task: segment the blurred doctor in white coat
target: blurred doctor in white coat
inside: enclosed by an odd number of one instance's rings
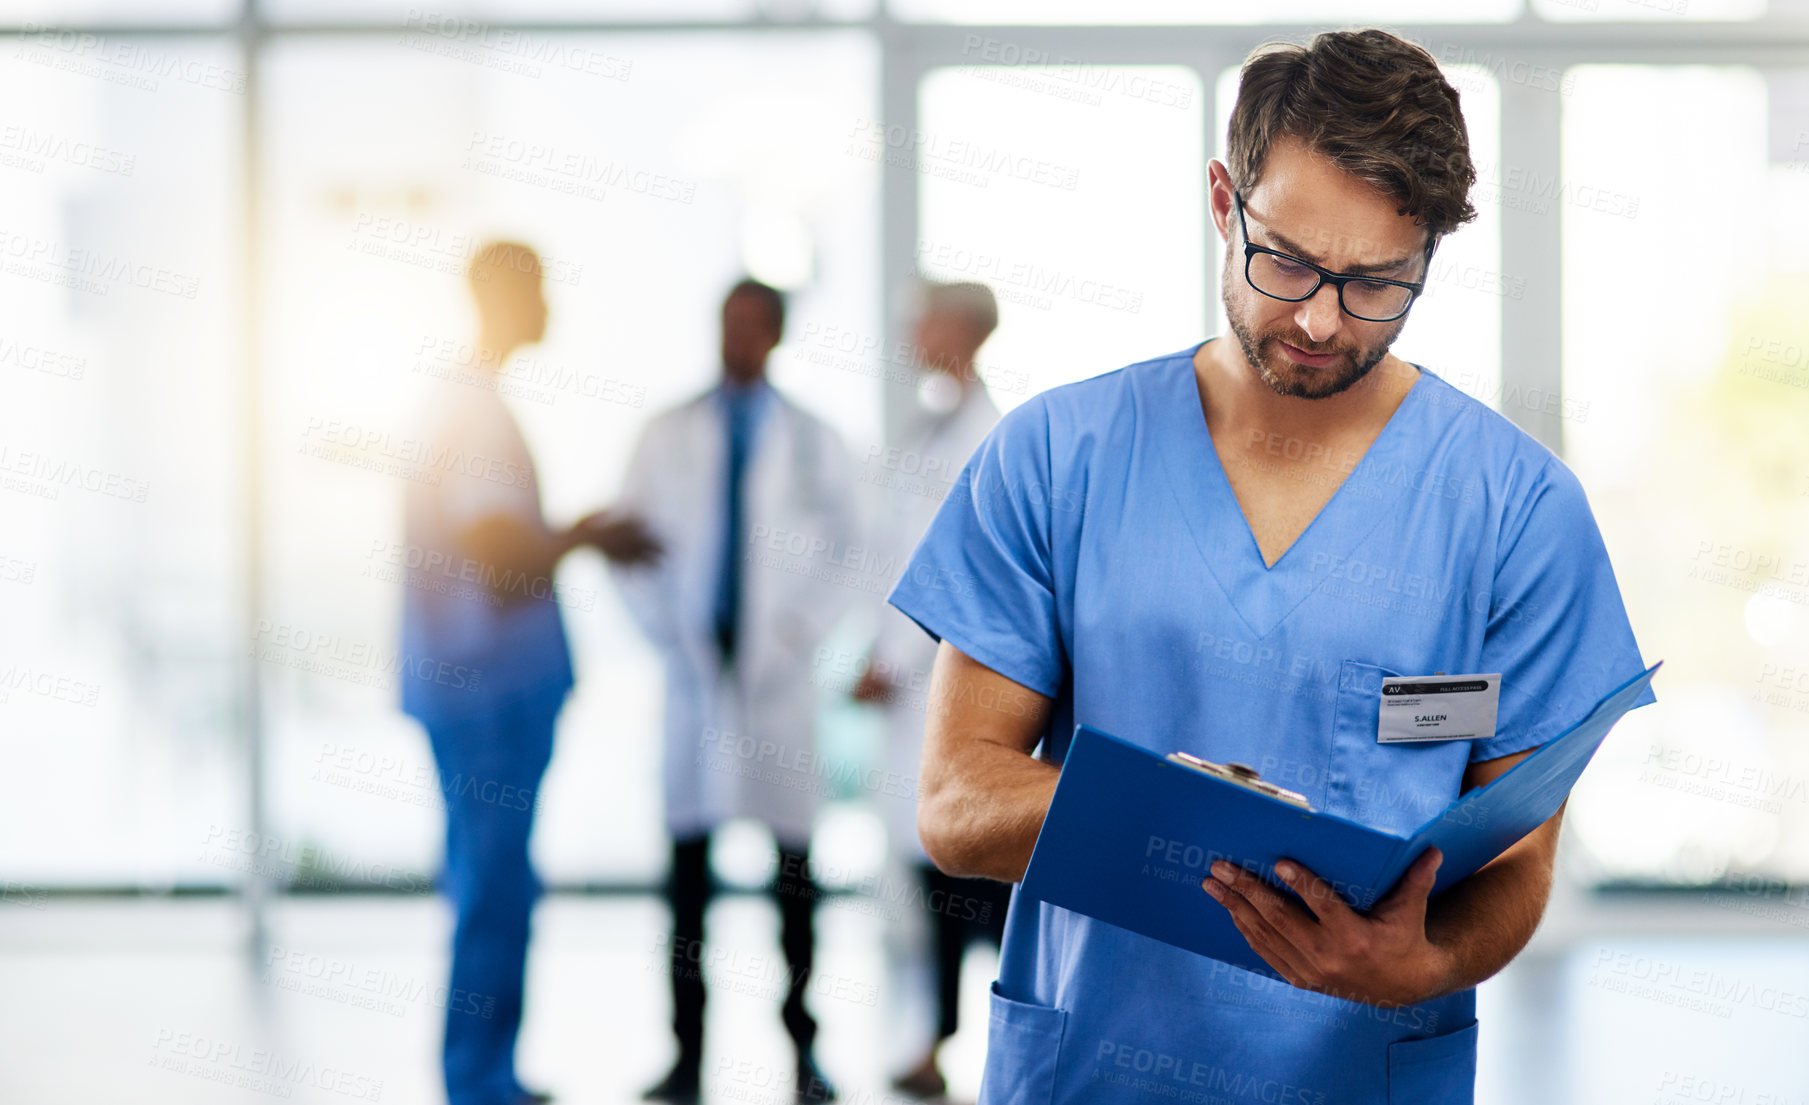
[[[678,1058],[668,1076],[644,1095],[650,1099],[690,1103],[700,1095],[704,997],[703,917],[710,895],[708,852],[711,832],[730,817],[753,817],[771,828],[779,851],[774,889],[781,916],[781,941],[789,969],[783,1020],[797,1052],[797,1091],[809,1100],[829,1100],[835,1095],[812,1057],[816,1024],[803,1003],[813,958],[812,911],[817,892],[809,871],[808,847],[814,815],[834,784],[815,751],[818,684],[812,677],[816,649],[862,590],[883,594],[885,579],[868,586],[857,531],[854,462],[836,432],[782,395],[765,380],[766,360],[783,335],[785,303],[781,292],[749,279],[732,288],[722,308],[721,384],[651,420],[639,441],[622,491],[620,510],[641,516],[666,552],[658,565],[622,569],[616,576],[631,614],[662,655],[666,672],[664,798],[673,851],[667,894],[674,914],[670,964]]]
[[[996,297],[984,283],[923,284],[914,335],[915,357],[920,370],[917,410],[897,449],[881,451],[868,464],[863,481],[880,489],[879,523],[881,556],[894,565],[905,565],[970,457],[1001,416],[975,369],[975,357],[998,325]],[[975,938],[1000,942],[1010,888],[1003,883],[946,876],[929,861],[918,838],[915,786],[879,795],[893,857],[919,881],[926,916],[912,917],[899,936],[914,948],[905,957],[914,961],[927,933],[929,977],[936,1004],[935,1033],[917,1061],[893,1083],[896,1088],[923,1098],[940,1097],[947,1088],[937,1060],[941,1043],[957,1032],[960,959]],[[916,780],[921,760],[929,677],[938,643],[896,608],[882,604],[876,636],[863,674],[852,690],[853,698],[879,706],[885,714],[887,766],[896,778]]]

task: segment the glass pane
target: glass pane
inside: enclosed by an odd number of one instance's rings
[[[1202,95],[1195,72],[1181,67],[1084,67],[1075,76],[1028,79],[1006,67],[947,68],[927,75],[920,88],[921,132],[914,138],[886,127],[886,157],[912,159],[921,177],[918,267],[932,279],[984,281],[1000,300],[1000,326],[983,350],[981,369],[999,406],[1007,410],[1036,392],[1186,347],[1204,337],[1206,280]]]
[[[486,58],[485,64],[499,68],[534,67],[547,72],[570,66],[571,40],[540,32],[527,32],[506,26],[511,21],[641,21],[732,20],[756,17],[763,5],[760,0],[449,0],[426,6],[414,0],[260,0],[264,13],[271,18],[301,21],[335,21],[395,25],[402,32],[396,43],[406,48],[454,57]]]
[[[1560,22],[1600,21],[1645,21],[1748,20],[1761,18],[1766,12],[1767,0],[1533,0],[1533,11],[1542,18]]]
[[[1445,65],[1440,68],[1458,92],[1479,179],[1470,196],[1478,217],[1451,235],[1437,248],[1426,285],[1393,349],[1397,356],[1422,366],[1494,408],[1526,401],[1519,392],[1505,393],[1500,372],[1502,299],[1525,294],[1525,275],[1502,272],[1500,238],[1501,189],[1489,183],[1500,178],[1500,96],[1498,82],[1488,69],[1472,65]],[[1219,158],[1224,161],[1230,116],[1237,94],[1239,71],[1235,66],[1220,74],[1217,91]],[[1229,333],[1221,300],[1215,300],[1216,333]],[[1218,242],[1214,264],[1223,262],[1223,242]]]
[[[281,840],[421,874],[436,860],[441,822],[429,748],[419,728],[399,712],[393,668],[403,593],[397,566],[407,463],[379,472],[408,441],[433,390],[466,386],[477,337],[462,269],[481,240],[498,235],[522,239],[542,253],[550,317],[545,339],[510,362],[505,393],[534,454],[548,518],[565,523],[612,499],[637,432],[649,417],[714,383],[720,371],[717,318],[722,294],[745,271],[795,289],[787,333],[770,369],[776,384],[834,424],[860,452],[879,437],[878,381],[862,372],[825,373],[806,357],[809,335],[831,326],[877,333],[877,169],[843,153],[849,115],[872,112],[875,53],[864,33],[555,38],[560,49],[598,59],[599,71],[560,69],[535,76],[428,53],[388,40],[286,40],[271,47],[268,85],[270,275],[267,324],[270,530],[270,790]],[[578,689],[565,707],[536,839],[548,881],[650,880],[665,863],[660,776],[661,673],[593,554],[580,553],[562,568],[563,616],[577,658]]]
[[[964,24],[1067,24],[1090,25],[1123,24],[1242,24],[1324,20],[1341,21],[1350,18],[1350,5],[1342,0],[1280,0],[1260,5],[1223,0],[1121,0],[1107,5],[1091,0],[887,0],[890,14],[902,20]],[[1459,6],[1437,0],[1379,0],[1364,6],[1364,20],[1483,23],[1511,21],[1521,13],[1523,0],[1477,0]],[[974,62],[1014,61],[983,51],[985,44],[976,42]],[[1069,59],[1043,59],[1041,64],[1059,64]]]
[[[1635,712],[1610,736],[1572,806],[1574,830],[1593,872],[1604,878],[1694,883],[1730,881],[1760,891],[1773,880],[1809,878],[1809,615],[1809,364],[1809,271],[1809,184],[1800,111],[1790,105],[1806,74],[1733,68],[1583,67],[1564,108],[1563,173],[1578,202],[1564,204],[1564,388],[1589,402],[1588,417],[1567,424],[1566,455],[1590,493],[1645,655],[1668,663],[1658,680],[1659,707]]]
[[[119,69],[64,66],[54,48],[32,46],[0,72],[0,206],[6,213],[0,251],[0,539],[0,881],[61,884],[236,882],[236,872],[197,860],[213,830],[241,819],[245,797],[234,716],[235,677],[243,661],[240,332],[241,94],[185,79],[154,78],[154,87],[116,79]],[[112,47],[183,59],[216,73],[237,70],[236,53],[223,41],[120,39]]]
[[[24,42],[52,50],[72,65],[128,68],[140,76],[180,76],[166,68],[160,68],[154,59],[165,56],[169,43],[158,40],[110,38],[89,33],[54,29],[110,23],[145,25],[233,22],[242,7],[242,0],[0,0],[0,25],[28,28]]]

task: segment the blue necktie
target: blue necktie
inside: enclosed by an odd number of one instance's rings
[[[740,552],[743,523],[743,479],[750,442],[754,396],[751,390],[725,389],[727,444],[725,526],[714,615],[714,628],[717,643],[725,664],[733,660],[735,648],[740,599]]]

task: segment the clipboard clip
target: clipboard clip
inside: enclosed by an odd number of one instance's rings
[[[1307,812],[1314,812],[1304,795],[1263,780],[1255,769],[1241,763],[1231,762],[1221,765],[1183,751],[1175,751],[1166,757],[1168,761],[1190,768],[1297,807]]]

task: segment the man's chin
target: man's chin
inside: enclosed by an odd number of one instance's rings
[[[1266,359],[1264,377],[1269,386],[1280,395],[1313,399],[1330,397],[1347,389],[1356,382],[1348,354],[1342,354],[1339,360],[1321,368],[1299,365],[1277,349],[1273,355]]]

